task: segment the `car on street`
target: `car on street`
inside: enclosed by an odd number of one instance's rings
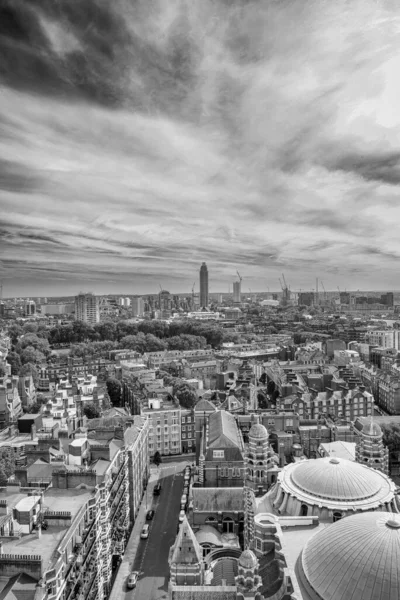
[[[181,510],[179,514],[179,522],[182,523],[185,517],[185,511],[183,510]]]
[[[183,492],[186,496],[187,495],[189,494],[189,486],[187,486],[185,485]]]
[[[183,494],[185,495],[182,495],[181,500],[181,510],[184,510],[186,508],[187,502],[187,495]]]
[[[152,520],[154,516],[155,512],[154,510],[149,510],[146,515],[146,520]]]
[[[140,537],[142,538],[140,539],[147,539],[149,535],[149,524],[148,526],[147,524],[143,526]]]
[[[162,487],[160,483],[157,483],[154,488],[153,493],[153,495],[159,495],[161,491]]]
[[[128,589],[134,589],[136,586],[138,580],[139,574],[140,573],[136,571],[132,571],[128,578],[127,585]]]

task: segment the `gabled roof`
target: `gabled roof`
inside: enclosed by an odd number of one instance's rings
[[[171,563],[182,564],[194,564],[202,562],[202,550],[188,522],[186,517],[185,517],[180,527],[176,541],[171,556]]]
[[[34,597],[37,584],[37,580],[26,573],[22,572],[10,578],[0,594],[0,600],[30,600]]]
[[[196,412],[207,411],[216,411],[216,407],[215,406],[212,402],[208,400],[203,398],[204,399],[199,400],[195,406],[195,410]]]
[[[209,427],[208,448],[236,448],[243,449],[243,441],[234,416],[228,412],[223,410],[219,410],[209,416]]]

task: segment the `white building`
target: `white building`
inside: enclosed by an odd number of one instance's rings
[[[144,312],[144,303],[143,298],[139,297],[137,297],[132,299],[131,305],[134,316],[143,316]]]

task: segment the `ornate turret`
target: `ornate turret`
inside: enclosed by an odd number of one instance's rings
[[[356,461],[377,470],[381,471],[387,475],[389,474],[389,454],[388,449],[383,443],[383,433],[378,423],[374,422],[372,415],[370,419],[363,427],[360,437],[356,447]]]
[[[248,548],[246,548],[241,555],[238,562],[238,574],[235,579],[237,590],[244,599],[253,599],[256,597],[257,591],[262,584],[262,580],[258,573],[258,569],[259,565],[258,560],[253,552]]]
[[[267,473],[271,466],[271,459],[274,454],[269,445],[269,435],[267,430],[259,421],[259,415],[252,415],[253,424],[250,429],[248,436],[249,441],[246,453],[246,485],[256,491],[266,491],[268,487],[268,478]]]
[[[170,573],[170,585],[202,585],[203,581],[203,573],[202,550],[188,522],[186,516],[180,527],[174,546],[171,547],[169,559]]]

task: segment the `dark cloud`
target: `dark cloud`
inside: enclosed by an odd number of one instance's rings
[[[5,160],[0,158],[0,190],[22,193],[31,193],[43,185],[43,179],[35,172],[25,165],[13,161]]]
[[[397,186],[400,182],[400,152],[395,152],[387,153],[383,152],[378,155],[368,154],[361,155],[345,153],[335,164],[331,165],[331,168],[348,172],[352,172],[360,176],[367,181],[374,181],[381,182]]]

